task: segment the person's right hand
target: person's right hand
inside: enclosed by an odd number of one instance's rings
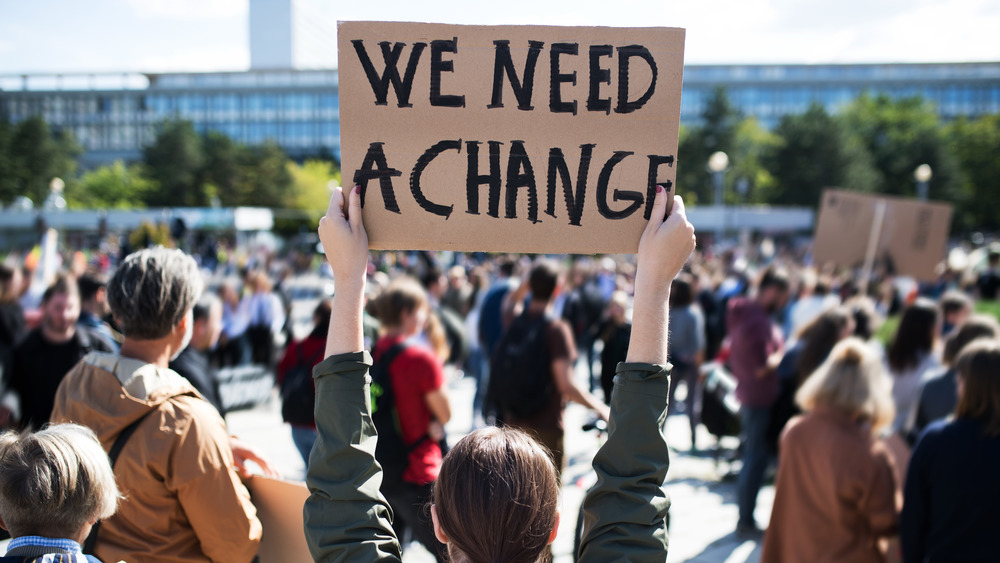
[[[327,213],[319,222],[318,233],[328,261],[333,270],[336,283],[348,283],[352,281],[363,281],[368,263],[368,239],[362,220],[362,211],[360,201],[360,188],[356,186],[350,191],[348,203],[345,198],[342,187],[337,187],[332,193]]]
[[[680,196],[675,195],[671,214],[664,219],[667,206],[667,191],[658,185],[651,217],[640,239],[638,257],[637,284],[641,275],[648,282],[669,284],[680,271],[694,249],[695,245],[694,228],[687,219],[684,204]]]

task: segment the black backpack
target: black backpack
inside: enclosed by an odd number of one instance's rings
[[[546,339],[546,331],[553,321],[547,315],[531,316],[525,313],[514,320],[502,336],[491,358],[489,387],[491,396],[501,414],[509,413],[519,417],[528,417],[541,411],[548,403],[555,390],[551,366],[551,361]]]
[[[403,475],[409,464],[409,454],[418,446],[430,438],[426,433],[412,444],[408,444],[403,440],[389,369],[396,357],[410,345],[405,339],[388,349],[371,368],[370,373],[372,380],[370,390],[372,406],[372,419],[378,434],[375,457],[382,469],[384,486],[401,483]]]
[[[301,348],[302,342],[296,345],[296,363],[285,375],[280,387],[282,402],[282,414],[283,420],[291,424],[306,425],[314,424],[315,389],[312,380],[312,373],[313,367],[322,357],[317,357],[307,363],[303,361]],[[320,356],[325,352],[320,348]]]

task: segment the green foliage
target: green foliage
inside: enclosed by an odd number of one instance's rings
[[[0,119],[0,203],[8,203],[20,195],[28,196],[38,207],[42,204],[50,192],[49,186],[52,179],[58,177],[63,179],[68,188],[75,180],[77,164],[76,159],[82,151],[70,133],[65,131],[54,134],[42,118],[33,117],[14,125]]]
[[[946,130],[949,147],[956,157],[963,172],[960,190],[963,196],[956,211],[956,222],[965,229],[988,230],[1000,230],[1000,216],[993,205],[984,205],[982,203],[996,201],[1000,188],[1000,115],[992,115],[973,120],[959,119],[952,123]]]
[[[167,224],[161,223],[155,225],[147,221],[143,221],[138,227],[129,234],[129,242],[133,250],[137,250],[154,246],[160,245],[168,247],[173,247],[174,243]]]
[[[209,202],[200,185],[199,178],[204,162],[202,140],[188,121],[167,121],[160,125],[160,130],[154,142],[143,150],[143,158],[149,178],[158,184],[158,189],[148,194],[147,204],[154,207],[167,206],[207,206]]]
[[[291,162],[287,163],[287,170],[292,179],[292,183],[284,212],[275,217],[275,232],[291,235],[302,232],[314,230],[319,219],[325,212],[329,202],[331,181],[338,186],[340,182],[340,172],[335,163],[325,160],[308,160],[301,165]]]
[[[917,189],[913,175],[916,167],[925,163],[931,166],[933,173],[928,195],[931,200],[960,201],[962,197],[958,180],[959,172],[955,158],[948,149],[943,128],[931,105],[918,96],[893,100],[885,95],[874,96],[862,95],[851,104],[841,117],[848,133],[871,155],[873,165],[878,174],[873,175],[871,186],[856,186],[865,191],[914,197]]]
[[[121,160],[85,173],[73,186],[67,187],[65,196],[69,207],[80,208],[119,208],[123,209],[143,207],[143,203],[157,188],[156,184],[145,176],[141,165],[126,166]]]
[[[725,194],[726,204],[767,203],[766,194],[773,190],[775,179],[769,170],[765,167],[766,156],[773,151],[780,141],[779,137],[761,127],[756,119],[748,118],[740,121],[734,131],[730,157],[730,168],[726,175],[729,177],[728,190]],[[741,186],[745,193],[741,194]]]
[[[686,198],[686,202],[705,205],[713,203],[713,189],[709,172],[705,168],[710,155],[717,151],[731,152],[740,118],[739,112],[730,103],[726,90],[720,87],[716,89],[706,102],[701,125],[681,131],[678,150],[677,167],[677,193]],[[727,190],[733,181],[731,174],[726,174]],[[735,164],[732,155],[730,164]]]

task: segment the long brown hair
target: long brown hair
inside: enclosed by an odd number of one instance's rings
[[[985,426],[984,433],[988,436],[1000,436],[1000,341],[993,339],[981,339],[970,344],[963,349],[957,360],[957,375],[962,380],[964,388],[958,400],[955,413],[956,419],[970,419],[979,421]]]
[[[441,529],[448,538],[449,557],[456,563],[472,562],[481,563],[536,563],[542,558],[557,519],[558,485],[555,467],[546,449],[522,431],[507,427],[490,427],[473,432],[458,442],[445,458],[434,486],[435,511]]]
[[[841,340],[845,330],[853,321],[849,310],[843,307],[835,307],[823,312],[800,330],[799,337],[803,343],[803,347],[795,366],[796,379],[799,385],[826,360],[834,346]]]
[[[888,364],[891,370],[898,373],[918,366],[923,355],[929,353],[933,350],[935,337],[939,320],[939,310],[935,303],[925,298],[919,298],[904,311],[894,337],[887,350],[887,356]]]

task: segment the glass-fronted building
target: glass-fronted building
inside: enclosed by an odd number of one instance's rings
[[[197,132],[220,131],[238,142],[253,146],[273,140],[294,158],[325,153],[340,157],[338,79],[336,70],[281,70],[219,73],[120,75],[33,75],[0,77],[0,115],[15,123],[32,116],[42,116],[54,129],[71,131],[85,151],[83,164],[96,164],[121,159],[138,159],[142,147],[154,141],[157,124],[167,119],[191,120]]]
[[[156,124],[166,119],[190,120],[198,132],[219,131],[242,143],[255,146],[273,139],[294,158],[326,153],[340,157],[338,78],[337,70],[253,70],[245,72],[150,74],[0,75],[0,117],[15,123],[38,114],[57,130],[71,130],[85,151],[83,165],[94,165],[120,159],[139,159],[141,148],[155,139]],[[726,87],[731,102],[747,116],[754,116],[767,128],[773,127],[783,115],[804,112],[812,102],[818,102],[834,114],[863,92],[884,93],[894,97],[920,95],[932,102],[943,119],[1000,113],[1000,62],[984,63],[920,64],[791,65],[689,65],[685,67],[681,114],[682,124],[696,125],[714,88]]]
[[[1000,62],[980,63],[797,65],[685,65],[682,99],[681,122],[687,124],[697,123],[713,90],[719,86],[726,88],[730,102],[745,115],[757,118],[765,128],[773,128],[783,115],[804,113],[813,102],[818,102],[830,113],[835,113],[863,93],[879,94],[884,93],[894,98],[921,96],[933,103],[939,115],[946,120],[964,116],[972,117],[1000,113]]]

